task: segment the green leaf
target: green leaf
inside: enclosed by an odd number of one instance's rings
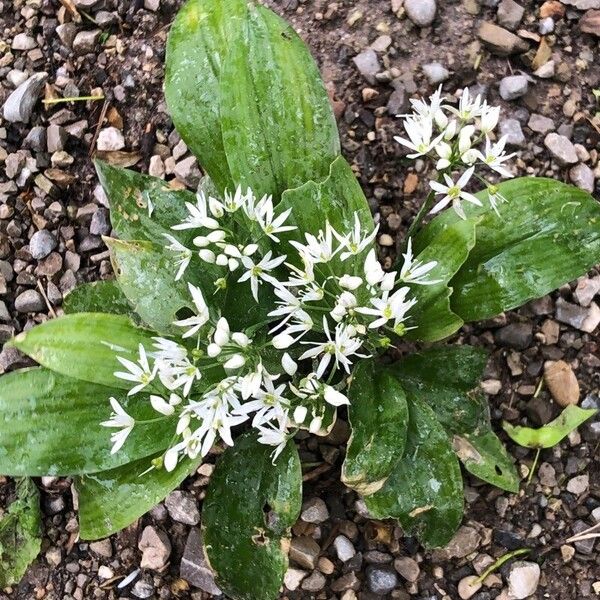
[[[156,419],[157,413],[152,409],[147,396],[136,395],[128,398],[121,390],[73,379],[42,368],[29,368],[9,373],[0,378],[0,412],[3,418],[0,428],[0,473],[12,476],[63,476],[110,469],[164,449],[169,443],[168,431],[176,428],[173,418],[148,423],[139,423],[145,420]],[[115,454],[111,454],[110,434],[116,430],[104,427],[99,424],[109,419],[111,414],[110,397],[115,397],[127,412],[138,421],[122,448]]]
[[[78,313],[50,320],[29,330],[20,333],[6,344],[22,351],[43,366],[58,373],[81,380],[129,390],[132,383],[114,377],[114,372],[123,370],[122,365],[116,360],[117,355],[136,362],[138,355],[138,347],[140,343],[148,350],[152,344],[152,332],[137,327],[125,316],[97,313]]]
[[[465,202],[465,211],[468,217],[482,217],[476,228],[476,243],[467,260],[449,284],[455,289],[451,299],[451,309],[466,321],[486,319],[519,306],[532,299],[543,296],[567,282],[579,277],[600,261],[600,204],[589,194],[575,187],[550,179],[528,177],[510,180],[498,185],[499,191],[508,201],[498,205],[500,217],[490,210],[486,191],[479,194],[485,206],[481,209]],[[436,218],[423,231],[424,238],[435,239],[442,227],[458,221],[459,217],[450,209]]]
[[[273,600],[277,598],[287,566],[287,549],[289,545],[289,530],[298,517],[301,505],[302,481],[300,462],[295,444],[291,440],[273,464],[271,458],[274,448],[257,443],[255,433],[251,432],[238,438],[234,447],[227,449],[216,466],[203,505],[203,533],[206,553],[212,568],[216,571],[218,585],[228,595],[239,600]]]
[[[463,487],[460,467],[446,434],[431,408],[416,397],[409,400],[409,421],[405,454],[397,463],[382,489],[364,499],[369,513],[376,518],[397,518],[408,534],[417,536],[426,548],[443,546],[449,542],[461,522],[463,513]]]
[[[431,280],[439,280],[439,284],[427,285],[410,284],[412,295],[419,301],[412,310],[409,325],[418,327],[405,333],[407,339],[433,342],[443,339],[456,332],[463,324],[463,320],[450,309],[451,288],[447,285],[467,258],[475,243],[475,232],[476,220],[460,220],[441,229],[432,240],[423,241],[417,236],[413,249],[417,260],[424,264],[435,260],[438,264],[430,273]]]
[[[195,194],[187,190],[172,190],[164,180],[112,165],[96,159],[95,164],[100,182],[109,200],[111,222],[114,230],[120,239],[151,241],[163,246],[167,244],[164,234],[170,234],[187,246],[195,234],[191,230],[175,231],[171,229],[172,225],[182,222],[188,215],[185,203],[197,204]],[[149,201],[153,207],[151,216],[149,216]]]
[[[91,540],[104,538],[127,527],[161,501],[200,465],[201,460],[182,459],[171,473],[162,468],[152,468],[152,458],[148,457],[101,473],[74,478],[79,500],[80,537],[85,540]],[[153,459],[159,459],[161,455],[156,455]]]
[[[291,208],[288,223],[298,228],[282,238],[290,238],[305,243],[304,232],[316,235],[325,228],[326,220],[339,232],[345,232],[354,229],[355,215],[358,216],[361,228],[365,234],[373,231],[374,223],[368,203],[355,175],[347,161],[341,156],[331,163],[326,178],[319,182],[309,181],[299,187],[285,191],[277,208],[279,213]]]
[[[172,333],[176,331],[181,334],[182,329],[172,325],[179,310],[186,307],[193,308],[192,299],[184,278],[175,282],[176,268],[172,253],[160,246],[149,242],[127,241],[105,238],[105,242],[110,250],[113,267],[118,279],[119,285],[133,307],[134,311],[152,328],[162,333]],[[188,279],[194,283],[199,283],[190,270]],[[204,290],[207,286],[201,286]]]
[[[41,550],[42,532],[42,522],[39,504],[39,493],[33,481],[28,478],[16,479],[16,498],[8,508],[7,512],[0,521],[0,589],[10,586],[19,582],[29,565],[36,557]]]
[[[395,464],[403,455],[406,441],[408,421],[408,408],[405,394],[397,378],[372,360],[358,363],[353,373],[349,394],[351,403],[347,410],[352,431],[348,446],[341,476],[343,482],[363,495],[373,494],[382,487],[393,469]]]
[[[220,112],[220,80],[223,59],[232,43],[246,23],[246,0],[189,0],[179,11],[168,35],[165,69],[165,97],[171,117],[179,134],[221,191],[235,187],[230,175],[222,139]]]
[[[514,426],[507,422],[503,422],[503,428],[512,440],[523,447],[532,448],[549,448],[553,447],[583,423],[597,413],[597,409],[583,409],[574,405],[570,405],[562,411],[558,417],[544,426],[536,429],[522,426]]]
[[[399,379],[410,398],[416,397],[430,406],[446,432],[457,454],[467,470],[487,482],[514,493],[519,490],[519,478],[511,458],[491,427],[487,402],[477,388],[487,361],[487,354],[481,349],[468,346],[449,346],[432,348],[410,355],[391,367]]]
[[[233,181],[243,187],[251,187],[258,197],[268,193],[278,199],[285,190],[299,186],[310,180],[318,181],[328,176],[330,163],[340,154],[340,143],[332,108],[318,69],[306,46],[290,26],[273,12],[261,6],[251,4],[248,8],[248,23],[237,36],[228,40],[229,52],[222,64],[220,109],[223,143]]]
[[[114,314],[128,315],[132,312],[132,308],[123,292],[116,281],[112,280],[106,280],[82,284],[73,289],[69,294],[65,296],[62,306],[65,313],[69,314],[83,312],[102,312]]]

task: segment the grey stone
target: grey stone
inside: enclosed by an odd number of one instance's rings
[[[64,146],[68,138],[68,133],[62,126],[55,124],[50,124],[47,129],[46,133],[47,145],[47,152],[53,153],[64,149]]]
[[[117,151],[123,149],[125,145],[125,141],[122,132],[118,129],[114,127],[108,127],[101,130],[97,139],[97,149],[100,151]]]
[[[110,539],[106,538],[107,539],[99,540],[89,544],[90,550],[100,556],[107,558],[111,558],[113,554],[112,544]]]
[[[144,8],[153,12],[157,12],[159,10],[160,6],[160,0],[144,0]]]
[[[366,576],[367,584],[371,592],[382,595],[391,592],[396,586],[398,582],[398,578],[396,572],[391,567],[381,566],[369,566],[366,571]]]
[[[516,99],[526,94],[528,90],[528,78],[522,75],[515,75],[511,76],[505,77],[501,80],[499,87],[499,91],[502,98],[508,101]]]
[[[13,69],[6,75],[6,80],[11,84],[13,88],[17,88],[20,85],[27,80],[28,76],[26,72],[17,69]]]
[[[21,51],[25,51],[30,50],[37,46],[35,39],[23,32],[16,35],[13,39],[11,46],[12,49]]]
[[[180,490],[177,490],[169,494],[165,500],[165,505],[171,518],[175,521],[189,525],[197,525],[201,519],[196,500],[191,493]]]
[[[553,487],[557,485],[556,472],[553,466],[550,463],[542,462],[538,470],[538,477],[541,485],[549,487]]]
[[[507,137],[507,145],[517,147],[524,147],[527,142],[520,123],[517,119],[503,119],[499,125],[500,134]]]
[[[573,6],[579,10],[600,9],[600,0],[561,0],[562,4]]]
[[[350,540],[346,536],[342,535],[338,535],[334,540],[333,544],[336,551],[337,556],[340,561],[345,562],[349,560],[356,555],[356,551],[354,546]]]
[[[420,27],[427,27],[433,23],[436,14],[437,8],[435,0],[405,0],[404,5],[405,10],[408,17],[412,22]]]
[[[142,551],[141,567],[156,570],[162,569],[168,562],[171,551],[171,544],[169,539],[165,532],[152,526],[146,526],[143,531],[137,548]]]
[[[581,189],[591,193],[594,192],[595,186],[595,178],[594,173],[590,167],[584,163],[580,163],[570,169],[569,173],[569,177],[572,183]]]
[[[542,35],[546,35],[554,31],[555,24],[552,17],[546,17],[539,22],[538,27],[538,32]]]
[[[373,85],[376,81],[375,75],[381,70],[381,68],[377,54],[374,50],[369,48],[363,51],[353,58],[353,62],[361,74],[367,82]]]
[[[574,477],[568,481],[567,486],[567,491],[573,494],[578,496],[586,492],[589,488],[589,476],[586,474],[585,474]]]
[[[527,52],[529,47],[528,43],[511,32],[490,22],[483,22],[478,30],[477,35],[490,51],[495,54],[501,56],[507,56]]]
[[[436,85],[445,81],[449,78],[450,74],[448,70],[440,63],[436,62],[425,64],[421,67],[428,80],[431,85]]]
[[[110,233],[111,227],[108,217],[108,211],[102,208],[98,208],[94,213],[91,220],[90,227],[90,233],[93,235],[106,235]]]
[[[560,166],[565,166],[571,164],[576,164],[578,160],[577,154],[574,146],[570,140],[566,137],[557,133],[550,133],[545,136],[544,143],[552,156]]]
[[[520,24],[524,14],[524,8],[519,4],[513,0],[502,0],[498,6],[497,17],[499,25],[509,30],[514,31]]]
[[[304,522],[317,524],[326,521],[329,517],[329,512],[327,506],[323,500],[319,498],[313,498],[303,503],[301,514],[301,518]]]
[[[31,254],[34,259],[39,260],[50,254],[57,245],[57,241],[53,234],[49,231],[44,229],[34,233],[31,238],[29,244],[29,249]]]
[[[73,42],[77,33],[77,27],[74,23],[70,22],[61,24],[56,27],[56,32],[59,38],[64,45],[68,48],[72,48]]]
[[[583,277],[578,283],[574,293],[574,298],[580,306],[588,307],[591,303],[596,295],[600,292],[600,275],[593,278]]]
[[[15,300],[15,308],[18,312],[22,313],[39,312],[45,309],[45,304],[41,295],[36,290],[30,289],[21,293]]]
[[[596,303],[592,302],[589,307],[583,307],[567,302],[563,298],[559,298],[556,303],[556,319],[575,328],[588,333],[592,333],[600,322],[600,309]]]
[[[464,558],[476,550],[481,543],[481,536],[477,530],[472,527],[466,526],[461,526],[452,539],[442,550],[443,553],[450,558]]]
[[[95,29],[93,30],[87,30],[79,31],[74,38],[72,46],[74,53],[81,56],[93,52],[96,48],[97,42],[101,33],[101,29]]]
[[[288,590],[293,591],[297,589],[300,585],[303,579],[307,576],[307,572],[302,570],[291,567],[287,569],[284,578],[284,585]]]
[[[496,342],[502,346],[514,348],[519,350],[523,350],[529,347],[533,339],[533,327],[531,323],[513,323],[501,328],[496,331],[495,338]]]
[[[180,577],[209,594],[218,595],[222,593],[216,584],[213,573],[206,558],[201,535],[198,528],[192,528],[189,533],[180,567]]]
[[[523,600],[533,595],[536,591],[539,583],[540,575],[540,568],[537,563],[525,561],[516,561],[511,565],[508,577],[509,591],[509,596],[515,600]]]
[[[104,0],[74,0],[75,7],[81,8],[85,10],[94,10],[98,8],[104,4]]]
[[[48,76],[44,71],[33,75],[12,92],[5,102],[3,109],[4,118],[10,122],[29,122],[35,105],[40,96]]]
[[[404,87],[398,86],[392,93],[389,98],[386,108],[389,115],[394,116],[406,113],[408,111],[409,103],[406,91]]]
[[[46,147],[46,129],[42,126],[34,126],[28,133],[23,142],[23,147],[31,149],[38,152],[45,151]]]
[[[540,78],[544,79],[548,79],[553,77],[555,73],[555,63],[552,59],[538,68],[534,73],[534,75]]]
[[[403,578],[409,582],[413,583],[417,581],[419,577],[420,573],[420,569],[419,565],[413,558],[409,557],[399,557],[394,562],[394,567]]]
[[[320,591],[324,588],[326,583],[326,579],[324,575],[318,571],[315,570],[312,574],[303,581],[301,585],[301,588],[306,591],[315,593]]]
[[[135,597],[141,599],[145,599],[150,598],[154,596],[154,589],[153,585],[149,582],[144,580],[140,580],[135,583],[132,589],[131,594]]]
[[[292,538],[289,555],[291,561],[304,568],[312,570],[316,567],[317,560],[320,553],[320,547],[313,539],[307,536],[300,536]]]
[[[199,183],[201,176],[195,156],[190,156],[176,163],[173,174],[181,181],[187,185],[195,188]]]
[[[544,116],[535,113],[531,115],[527,124],[529,128],[533,131],[537,133],[546,134],[556,129],[556,126],[553,120]]]

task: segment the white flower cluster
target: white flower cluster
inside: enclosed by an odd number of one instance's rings
[[[270,196],[257,200],[250,189],[245,194],[239,189],[233,194],[226,194],[223,202],[198,192],[197,203],[187,205],[188,217],[172,230],[199,230],[193,241],[196,251],[186,247],[170,234],[168,246],[179,266],[176,278],[183,278],[191,261],[199,259],[216,270],[215,294],[247,282],[255,301],[267,308],[265,323],[248,323],[244,331],[232,331],[228,320],[220,314],[203,289],[187,283],[195,309],[193,316],[173,322],[183,330],[180,340],[155,338],[153,348],[140,347],[137,362],[118,357],[125,370],[114,375],[133,384],[129,395],[144,393],[161,419],[175,418],[173,443],[163,456],[164,468],[173,470],[181,456],[205,456],[217,439],[232,446],[232,428],[247,421],[257,432],[260,443],[275,446],[274,458],[300,426],[316,434],[332,423],[325,417],[348,400],[344,393],[353,362],[388,347],[391,336],[400,336],[412,326],[406,321],[417,299],[411,297],[409,283],[423,285],[438,283],[430,277],[437,264],[434,260],[422,265],[413,255],[410,238],[400,271],[384,272],[377,259],[373,243],[377,229],[365,231],[357,214],[350,231],[339,232],[327,221],[317,235],[306,233],[303,240],[280,241],[282,232],[290,238],[295,227],[286,223],[291,210],[277,211]],[[113,453],[120,449],[137,422],[111,397],[113,415],[102,425],[118,429],[112,437]],[[240,306],[242,314],[252,307]]]
[[[506,154],[504,150],[507,139],[506,135],[494,142],[492,138],[499,119],[500,108],[488,105],[479,95],[473,98],[470,94],[468,88],[464,89],[457,107],[443,103],[441,87],[429,98],[429,104],[423,100],[411,100],[413,114],[405,116],[404,125],[407,137],[395,137],[396,141],[412,151],[407,157],[413,159],[427,155],[435,160],[440,179],[429,182],[435,196],[442,196],[431,209],[430,213],[437,213],[450,204],[461,218],[466,218],[461,202],[465,201],[481,206],[480,199],[464,190],[473,176],[487,187],[490,205],[497,212],[497,203],[504,200],[497,188],[476,171],[478,167],[485,167],[506,178],[514,177],[504,164],[515,154]],[[453,172],[465,170],[458,178],[453,177]]]

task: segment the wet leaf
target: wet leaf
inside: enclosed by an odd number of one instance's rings
[[[476,228],[476,243],[464,264],[449,284],[455,289],[450,299],[451,309],[466,321],[474,321],[488,318],[517,307],[532,299],[541,297],[564,284],[582,275],[600,260],[600,204],[589,194],[575,187],[551,179],[527,177],[503,182],[498,187],[499,191],[508,201],[498,205],[500,217],[490,209],[486,191],[479,193],[484,205],[481,209],[465,202],[466,217],[482,217]],[[434,219],[423,231],[423,240],[433,240],[446,225],[458,222],[459,217],[450,209]]]
[[[475,243],[475,229],[476,221],[472,220],[461,221],[448,225],[440,230],[434,239],[428,239],[424,243],[418,236],[415,241],[413,250],[417,260],[423,264],[435,260],[438,264],[430,273],[430,280],[441,280],[433,285],[409,284],[413,296],[419,301],[411,311],[408,326],[416,326],[416,329],[407,331],[406,338],[431,342],[441,340],[456,332],[463,325],[463,320],[450,309],[451,286],[447,285],[467,258]]]
[[[374,361],[359,362],[353,372],[349,394],[350,404],[348,412],[352,432],[348,445],[341,476],[343,483],[364,495],[372,494],[382,487],[392,471],[396,462],[403,456],[406,440],[408,421],[408,410],[405,392],[402,388],[398,379],[384,369]]]
[[[75,288],[65,296],[62,306],[65,313],[69,314],[83,312],[102,312],[114,314],[128,315],[132,312],[132,308],[123,292],[116,281],[109,280],[81,284]]]
[[[463,482],[459,464],[446,434],[431,408],[417,397],[409,399],[409,419],[406,448],[403,458],[397,462],[389,478],[381,490],[364,498],[369,513],[376,518],[397,518],[408,535],[416,535],[426,548],[443,546],[449,542],[461,522],[463,513]]]
[[[503,422],[503,428],[512,440],[524,447],[537,449],[540,448],[549,448],[553,447],[583,423],[598,412],[596,409],[583,409],[575,405],[571,405],[564,409],[558,417],[544,426],[536,429],[522,426],[514,426],[507,422]]]
[[[252,3],[248,7],[248,21],[237,35],[228,39],[229,51],[222,63],[220,84],[221,90],[220,114],[223,143],[233,181],[243,187],[251,187],[258,197],[268,193],[278,199],[285,190],[299,186],[310,180],[318,181],[328,176],[330,164],[340,153],[339,136],[331,105],[318,69],[308,49],[296,33],[284,20],[268,9]]]
[[[20,333],[6,344],[20,350],[48,369],[76,379],[129,390],[131,383],[115,377],[113,372],[123,370],[122,365],[116,360],[117,355],[135,361],[138,357],[138,345],[143,344],[146,349],[151,348],[153,333],[135,326],[130,319],[124,316],[99,313],[77,313],[50,320],[31,329]]]
[[[106,238],[105,241],[111,253],[111,260],[121,288],[134,310],[147,325],[161,333],[182,333],[182,328],[173,325],[179,311],[184,308],[194,308],[191,296],[186,281],[196,284],[200,283],[201,289],[206,290],[208,286],[201,284],[190,266],[184,278],[175,282],[176,268],[172,253],[160,246],[148,242],[115,240]]]
[[[42,522],[39,504],[39,493],[34,482],[28,478],[16,479],[16,498],[10,505],[6,513],[0,521],[0,589],[5,588],[19,582],[29,565],[36,557],[40,551],[42,538]]]
[[[170,442],[164,431],[174,430],[176,423],[173,418],[149,423],[139,423],[157,417],[148,400],[148,396],[139,394],[128,398],[122,390],[73,379],[42,368],[30,368],[9,373],[0,378],[0,413],[4,417],[0,426],[0,473],[11,476],[63,476],[109,469],[149,455],[165,448]],[[138,421],[124,445],[116,454],[111,454],[110,434],[117,430],[103,427],[99,424],[109,419],[112,411],[109,401],[109,397],[115,397],[127,412]]]
[[[165,233],[173,236],[185,245],[189,245],[195,234],[191,230],[177,231],[170,229],[173,225],[184,220],[188,214],[185,203],[197,203],[195,194],[187,190],[172,190],[164,180],[130,170],[112,166],[100,161],[95,161],[95,165],[100,182],[109,200],[111,224],[120,239],[149,241],[165,247],[168,243],[164,237]],[[149,202],[152,208],[152,215],[149,214]]]
[[[238,600],[276,600],[287,566],[290,529],[299,516],[301,504],[302,486],[301,466],[295,444],[290,441],[272,465],[273,448],[257,443],[255,431],[238,437],[234,447],[227,449],[216,466],[203,504],[203,537],[207,556],[217,575],[217,583],[226,594]]]
[[[430,348],[410,355],[391,367],[410,398],[417,397],[432,408],[448,436],[457,454],[467,470],[487,482],[514,493],[519,489],[519,478],[512,459],[491,428],[488,404],[478,388],[487,360],[487,355],[483,350],[469,346],[447,346]]]
[[[223,60],[232,42],[246,23],[246,0],[190,0],[185,3],[176,16],[168,36],[165,69],[165,97],[171,117],[179,134],[221,191],[234,188],[236,183],[231,178],[223,145],[220,114],[220,92],[219,83]]]
[[[173,471],[169,472],[162,468],[152,468],[153,459],[160,459],[160,454],[153,457],[144,458],[104,472],[76,477],[75,484],[79,499],[79,511],[80,537],[85,540],[102,539],[130,525],[162,500],[199,466],[200,459],[192,461],[186,458],[181,459]]]

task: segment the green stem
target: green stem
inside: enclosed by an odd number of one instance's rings
[[[420,228],[423,219],[429,210],[432,202],[435,196],[435,192],[431,191],[424,202],[421,206],[418,212],[409,228],[405,237],[405,240],[407,240],[413,236]]]
[[[529,553],[531,549],[522,548],[506,554],[501,557],[483,572],[480,577],[475,580],[476,583],[480,583],[484,581],[490,574],[499,568],[505,563],[509,560],[515,557]]]
[[[531,483],[534,473],[536,469],[539,458],[541,452],[541,448],[537,448],[536,454],[527,480],[527,486]]]
[[[42,102],[47,105],[51,105],[56,104],[67,102],[86,101],[94,101],[103,100],[106,98],[102,95],[97,95],[95,96],[89,96],[67,97],[60,98],[44,99]]]

